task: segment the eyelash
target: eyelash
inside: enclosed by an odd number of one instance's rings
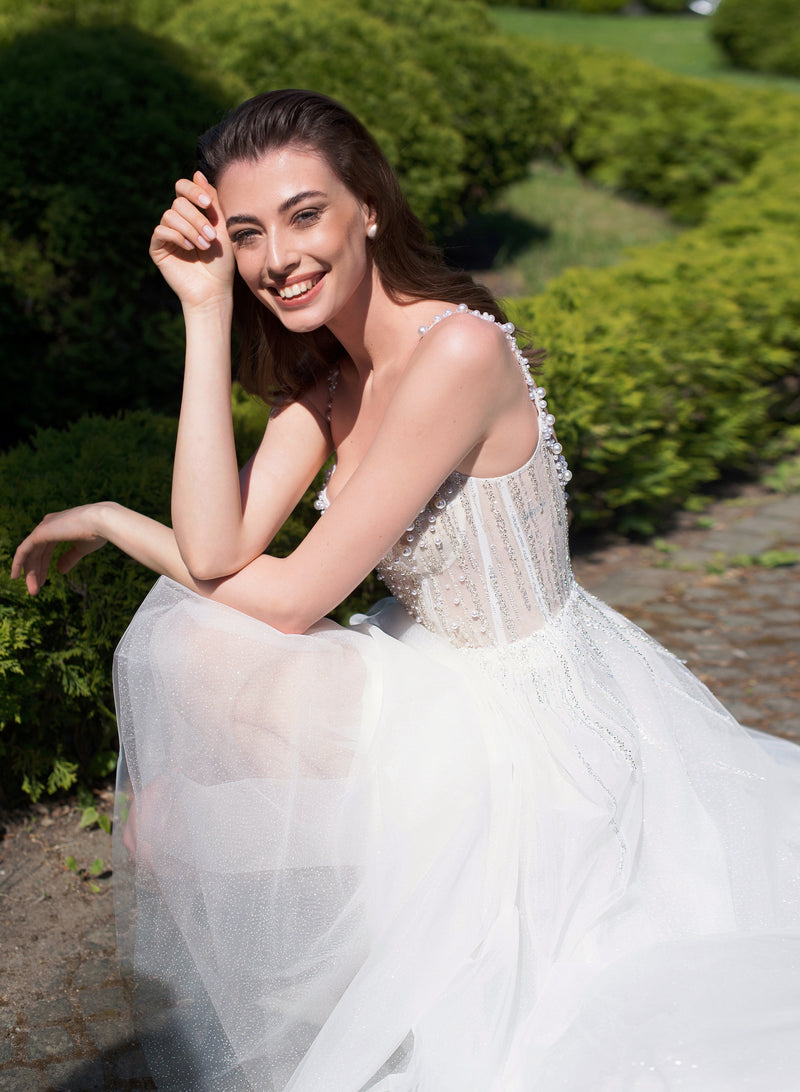
[[[304,209],[294,215],[293,221],[297,226],[301,228],[309,226],[315,223],[320,219],[321,213],[319,209],[311,208],[313,209]],[[256,235],[257,233],[255,229],[243,229],[235,234],[232,239],[233,244],[237,247],[247,246]]]
[[[237,232],[233,237],[232,241],[235,246],[239,247],[247,245],[257,233],[252,229],[244,229],[244,230]]]
[[[302,227],[316,222],[320,217],[321,213],[319,209],[313,208],[301,210],[293,218],[294,222]]]

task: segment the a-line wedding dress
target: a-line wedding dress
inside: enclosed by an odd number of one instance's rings
[[[267,1092],[743,1092],[796,1092],[800,1087],[800,748],[743,730],[686,667],[644,633],[577,585],[569,565],[564,486],[569,477],[541,388],[528,380],[541,425],[538,446],[524,467],[494,479],[451,474],[380,566],[392,596],[346,629],[324,619],[304,635],[288,635],[161,578],[143,604],[117,650],[116,679],[121,741],[116,875],[121,955],[129,972],[147,1056],[159,1088]]]

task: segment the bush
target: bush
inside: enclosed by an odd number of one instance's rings
[[[776,150],[763,160],[757,175],[720,196],[707,225],[646,250],[611,270],[572,270],[550,284],[542,295],[513,305],[514,318],[552,353],[544,374],[562,441],[575,474],[573,485],[575,526],[611,525],[622,531],[649,533],[700,486],[717,478],[723,469],[752,469],[773,433],[800,419],[798,364],[800,357],[800,305],[792,283],[800,230],[800,152]],[[758,191],[762,211],[751,197]]]
[[[177,420],[141,411],[110,418],[85,416],[64,430],[47,429],[0,457],[0,779],[0,800],[17,800],[23,791],[35,800],[45,791],[51,793],[108,774],[115,766],[117,747],[111,676],[112,654],[127,624],[154,581],[153,574],[109,545],[89,556],[64,578],[52,567],[50,578],[36,597],[29,596],[22,581],[11,582],[9,574],[14,548],[46,512],[107,497],[168,524],[173,461]],[[260,441],[267,420],[267,408],[235,388],[232,402],[238,461],[245,462]],[[291,552],[317,518],[312,502],[321,483],[317,480],[277,536],[270,549],[281,557]],[[335,613],[342,623],[383,594],[374,576]]]
[[[743,68],[800,77],[800,16],[796,0],[759,0],[758,4],[750,0],[723,0],[711,20],[711,35],[727,54],[735,66]]]
[[[487,0],[488,6],[507,6],[536,9],[569,10],[587,14],[612,14],[621,12],[629,6],[629,0]],[[687,10],[687,0],[643,0],[644,7],[652,11],[662,13],[679,13]]]
[[[234,100],[280,86],[306,87],[338,98],[368,125],[397,171],[414,210],[432,229],[445,233],[463,218],[464,206],[484,199],[500,185],[523,176],[534,146],[535,97],[528,97],[521,113],[515,89],[526,73],[525,65],[513,57],[507,42],[493,28],[482,6],[471,0],[422,0],[418,3],[359,0],[344,6],[337,0],[319,0],[313,5],[288,6],[280,0],[237,0],[221,9],[216,0],[197,0],[181,8],[162,30],[199,57],[213,57],[214,71],[225,75]],[[391,72],[391,93],[387,93],[387,75]]]
[[[542,123],[546,151],[548,141],[552,156],[568,158],[581,172],[600,183],[667,208],[676,219],[695,224],[703,218],[710,194],[720,185],[743,178],[770,147],[800,137],[800,103],[795,95],[778,91],[745,89],[719,82],[674,75],[651,64],[598,49],[525,41],[518,46],[518,55],[527,59],[531,69],[532,92],[538,101],[549,104],[549,116]]]
[[[0,160],[0,184],[4,197],[0,218],[0,354],[4,362],[4,393],[0,415],[0,431],[6,444],[28,434],[35,425],[59,425],[84,413],[143,407],[175,409],[179,392],[183,341],[179,312],[172,294],[146,255],[150,234],[171,194],[174,180],[192,164],[195,133],[219,115],[220,105],[212,90],[186,74],[176,48],[156,42],[129,28],[51,28],[20,36],[1,51],[0,115],[4,130],[4,153]]]

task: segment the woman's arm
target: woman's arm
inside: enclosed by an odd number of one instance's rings
[[[263,552],[331,451],[329,427],[314,405],[315,394],[272,420],[257,454],[240,476],[237,465],[230,405],[230,341],[234,263],[231,245],[221,219],[214,189],[198,171],[192,181],[182,179],[176,185],[176,199],[152,234],[150,255],[182,302],[186,331],[186,352],[183,391],[173,475],[172,514],[175,541],[185,566],[196,580],[215,579],[235,573]]]
[[[302,633],[344,599],[382,559],[454,469],[490,436],[495,440],[508,433],[507,420],[512,412],[517,420],[521,399],[528,408],[527,392],[517,364],[500,329],[478,318],[454,318],[427,336],[417,350],[395,394],[378,433],[362,462],[300,545],[285,560],[262,555],[231,577],[196,588],[201,594],[256,617],[285,632]]]
[[[141,562],[206,597],[228,605],[288,633],[302,633],[344,599],[379,562],[454,469],[491,434],[502,434],[504,412],[525,393],[518,367],[497,327],[465,315],[427,336],[404,375],[377,436],[359,466],[323,516],[289,558],[260,555],[233,574],[217,579],[198,580],[184,563],[172,532],[154,521],[114,504],[92,505],[47,517],[18,549],[11,573],[16,577],[25,569],[27,586],[34,594],[45,578],[55,542],[72,540],[75,544],[58,562],[62,573],[107,539]]]

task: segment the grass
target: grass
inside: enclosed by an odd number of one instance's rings
[[[504,6],[490,9],[500,29],[512,35],[522,35],[562,43],[601,47],[627,53],[682,75],[728,79],[745,85],[781,88],[800,93],[800,79],[747,72],[731,68],[723,54],[712,41],[708,33],[709,22],[705,17],[652,15],[642,16],[601,15],[530,10]]]
[[[504,190],[491,211],[473,217],[446,247],[451,264],[472,270],[495,294],[503,297],[527,295],[541,291],[550,279],[572,266],[606,266],[618,262],[630,247],[656,242],[674,236],[678,230],[663,211],[633,202],[581,180],[573,170],[539,162],[533,165],[528,178]]]

